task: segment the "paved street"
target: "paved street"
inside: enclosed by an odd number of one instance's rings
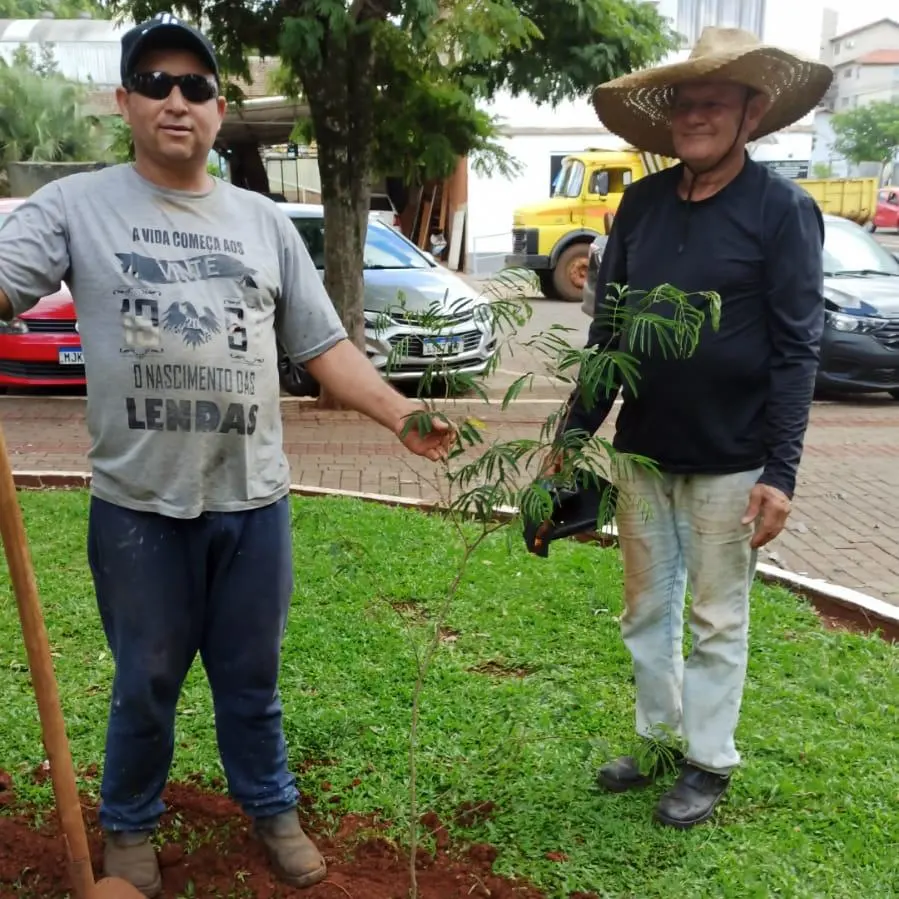
[[[899,605],[899,408],[894,401],[876,400],[815,404],[789,532],[772,545],[763,560],[868,593]],[[310,402],[284,400],[285,439],[294,481],[305,485],[435,499],[439,485],[432,482],[434,467],[408,456],[390,434],[353,413],[319,413]],[[80,398],[9,397],[0,397],[0,415],[15,470],[87,470],[88,441],[84,426],[84,401]],[[485,422],[487,441],[538,437],[540,424],[556,406],[545,401],[516,403],[503,414],[497,404],[455,403],[448,410],[452,416],[473,415]],[[611,437],[611,421],[601,433]]]
[[[899,231],[877,231],[874,236],[880,243],[892,252],[899,252]]]

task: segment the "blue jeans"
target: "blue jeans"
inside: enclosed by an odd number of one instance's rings
[[[298,801],[295,779],[288,770],[278,686],[280,650],[293,588],[289,505],[287,499],[257,510],[235,513],[208,513],[189,521],[132,511],[92,497],[89,520],[88,552],[101,619],[115,664],[101,793],[100,823],[105,830],[152,831],[164,810],[162,796],[173,757],[175,711],[181,688],[196,655],[200,654],[212,691],[218,747],[232,796],[249,816],[264,817],[292,809]]]
[[[624,572],[625,607],[621,620],[622,637],[633,659],[636,685],[636,730],[641,737],[674,735],[686,741],[686,759],[701,769],[727,774],[741,761],[734,741],[741,705],[748,660],[749,596],[757,556],[749,545],[754,526],[741,524],[752,489],[761,474],[761,469],[721,476],[653,474],[632,464],[615,478],[619,491],[617,522]],[[693,649],[685,663],[683,652],[685,594],[688,583],[692,594],[689,622]]]

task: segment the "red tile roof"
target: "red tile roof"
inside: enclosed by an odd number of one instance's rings
[[[852,61],[857,64],[884,65],[899,65],[899,49],[884,49],[873,51],[863,55]]]

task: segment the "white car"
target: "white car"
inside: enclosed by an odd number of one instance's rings
[[[377,212],[370,213],[364,253],[364,307],[367,356],[390,381],[418,381],[438,367],[442,370],[466,373],[476,376],[483,374],[497,350],[497,339],[487,299],[478,298],[468,283],[443,267],[394,228],[382,222]],[[289,216],[305,243],[320,274],[324,276],[324,213],[321,205],[278,203],[279,208]],[[302,365],[292,364],[284,354],[279,363],[282,388],[294,396],[315,396],[319,386]],[[428,312],[431,326],[439,316],[439,327],[422,327],[414,317]]]
[[[393,203],[387,194],[378,194],[376,193],[371,195],[370,202],[370,210],[378,219],[386,224],[395,228],[400,228],[400,217]]]

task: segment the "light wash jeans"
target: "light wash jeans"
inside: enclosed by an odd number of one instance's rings
[[[734,741],[744,686],[748,655],[749,591],[755,573],[756,553],[749,547],[753,526],[741,524],[752,488],[761,474],[761,469],[723,476],[658,474],[633,465],[619,467],[615,482],[620,494],[616,515],[624,568],[625,608],[621,618],[622,637],[633,658],[636,686],[636,727],[638,735],[664,738],[666,731],[685,740],[687,760],[699,768],[727,775],[741,760]],[[683,649],[685,594],[689,582],[692,598],[689,621],[693,648],[685,664]]]

